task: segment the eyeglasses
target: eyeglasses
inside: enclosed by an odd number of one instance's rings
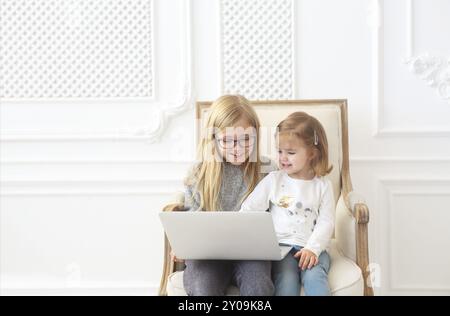
[[[236,142],[242,148],[247,148],[254,145],[256,138],[256,136],[252,136],[248,135],[247,136],[237,139],[236,139],[229,137],[220,137],[214,136],[219,144],[223,149],[232,149],[236,146]]]

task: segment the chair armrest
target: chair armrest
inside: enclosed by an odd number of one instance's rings
[[[364,224],[369,222],[369,210],[367,206],[366,202],[362,195],[358,193],[351,191],[353,192],[348,193],[346,197],[345,198],[345,203],[347,207],[347,208],[352,214],[356,220],[358,224]]]
[[[171,255],[171,247],[166,235],[164,233],[164,257],[163,270],[160,283],[159,294],[161,296],[167,295],[167,286],[168,278],[174,271],[182,269],[184,264],[176,263],[173,259]],[[162,212],[185,211],[186,209],[184,203],[184,192],[179,191],[174,194],[169,201],[163,208]]]
[[[184,209],[184,192],[180,191],[178,191],[173,194],[173,195],[163,208],[164,213],[165,212],[170,211],[183,211]]]
[[[368,238],[369,210],[364,199],[360,194],[353,192],[349,192],[345,197],[343,192],[338,201],[336,209],[336,228],[335,233],[336,239],[340,248],[345,255],[355,261],[361,269],[363,275],[365,287],[365,295],[373,295],[373,290],[370,284],[369,257]]]

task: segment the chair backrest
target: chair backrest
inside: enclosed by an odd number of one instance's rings
[[[348,170],[348,147],[347,104],[346,100],[288,100],[284,101],[257,101],[251,102],[260,120],[261,127],[260,154],[268,157],[276,161],[276,155],[274,134],[276,130],[276,126],[291,113],[299,111],[303,111],[313,116],[319,120],[324,127],[327,136],[329,148],[329,160],[333,167],[333,171],[327,176],[333,183],[334,194],[336,202],[338,201],[342,187],[342,172]],[[208,110],[212,102],[197,102],[197,140],[199,140],[200,128],[204,126],[208,114]]]

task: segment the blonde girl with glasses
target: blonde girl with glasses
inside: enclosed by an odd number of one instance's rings
[[[199,161],[193,168],[185,180],[185,207],[192,211],[226,211],[233,212],[239,210],[242,202],[254,189],[264,175],[261,171],[263,166],[259,154],[258,138],[260,125],[257,115],[247,99],[238,95],[225,95],[214,101],[211,107],[201,139],[198,150]],[[186,268],[184,272],[184,286],[188,295],[203,296],[225,295],[230,284],[237,285],[242,296],[269,296],[273,294],[274,287],[271,278],[271,261],[185,260]],[[266,172],[276,168],[273,164]]]

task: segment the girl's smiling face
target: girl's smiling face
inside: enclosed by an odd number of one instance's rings
[[[293,137],[285,136],[279,136],[278,153],[278,161],[280,169],[284,170],[287,174],[294,178],[300,179],[304,179],[308,180],[314,178],[314,172],[311,166],[312,152],[306,147],[301,139],[297,139]]]
[[[242,118],[232,127],[227,128],[216,135],[217,147],[222,157],[228,162],[234,165],[240,165],[247,160],[254,149],[256,141],[256,135],[254,127],[250,125],[248,121],[244,118]]]

